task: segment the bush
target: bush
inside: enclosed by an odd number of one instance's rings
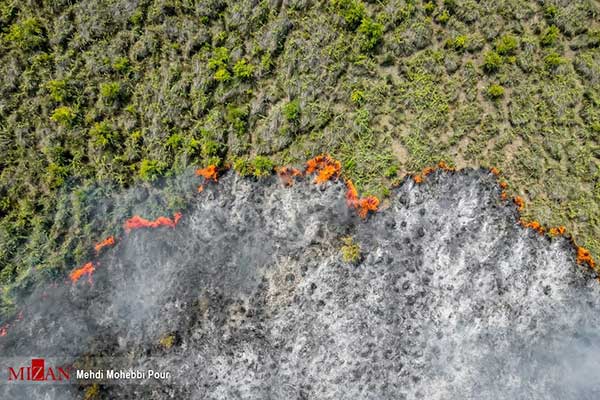
[[[488,87],[487,93],[490,98],[495,99],[499,98],[503,96],[505,91],[503,87],[497,84],[493,84]]]
[[[123,73],[128,71],[130,66],[130,63],[129,58],[125,57],[117,57],[113,62],[112,67],[115,72],[118,72]]]
[[[549,27],[548,27],[543,34],[540,40],[541,45],[547,47],[552,45],[556,42],[559,37],[560,33],[559,29],[555,26],[554,25]]]
[[[444,9],[441,13],[436,16],[435,20],[442,25],[445,25],[448,21],[450,17],[449,11]]]
[[[222,68],[226,68],[229,61],[229,50],[224,47],[218,47],[213,50],[213,55],[208,61],[208,67],[211,69],[217,70]]]
[[[121,92],[121,86],[119,82],[110,82],[108,83],[104,83],[100,85],[100,93],[102,97],[108,102],[112,102],[120,98]]]
[[[352,264],[357,264],[362,258],[361,254],[361,250],[360,246],[353,241],[352,237],[343,237],[342,240],[344,244],[341,248],[342,258],[344,262]]]
[[[9,42],[18,48],[25,50],[34,49],[40,47],[45,41],[45,39],[41,23],[37,18],[28,18],[19,23],[16,23],[10,26],[9,31],[5,38]]]
[[[495,48],[497,53],[501,55],[506,55],[514,53],[518,46],[518,42],[517,38],[510,34],[505,34],[496,41]]]
[[[252,167],[246,158],[239,157],[241,158],[236,158],[233,163],[233,167],[236,172],[241,176],[250,176],[252,173]]]
[[[366,15],[365,6],[361,1],[357,0],[332,0],[331,2],[337,13],[343,17],[348,28],[353,30],[357,28],[365,16]]]
[[[484,56],[484,60],[483,67],[486,72],[494,72],[498,70],[502,64],[503,61],[501,56],[497,53],[494,51],[488,51]]]
[[[353,90],[351,94],[351,100],[354,104],[358,105],[362,104],[363,101],[365,97],[364,92],[360,90],[356,89],[357,90]]]
[[[263,156],[256,156],[252,161],[251,165],[253,170],[253,175],[258,178],[267,176],[271,175],[274,167],[274,163],[267,157]]]
[[[465,35],[460,35],[453,39],[448,39],[445,44],[447,48],[451,48],[458,51],[463,51],[466,47],[468,43],[468,37]]]
[[[544,57],[544,62],[547,68],[550,69],[554,69],[565,62],[565,59],[555,52],[550,53]]]
[[[154,160],[143,159],[140,164],[139,171],[139,175],[142,180],[149,181],[151,182],[156,180],[162,175],[163,175],[167,168],[167,164],[165,162]]]
[[[254,67],[250,63],[249,65],[245,59],[242,59],[237,62],[236,63],[233,68],[234,76],[235,76],[241,79],[248,79],[252,77],[254,71]]]
[[[214,79],[219,82],[226,82],[230,80],[231,76],[229,72],[226,68],[220,68],[215,72],[214,77]]]
[[[50,117],[51,120],[61,125],[66,127],[70,127],[74,121],[76,117],[76,112],[73,108],[66,106],[62,106],[55,109]]]
[[[64,80],[52,80],[46,83],[46,87],[48,90],[53,100],[57,102],[63,102],[67,99],[68,95],[68,88],[67,81],[63,79]]]
[[[360,42],[360,46],[362,51],[372,51],[379,43],[383,35],[383,25],[379,23],[375,22],[369,18],[363,18],[358,31],[361,35]]]
[[[283,108],[283,112],[285,117],[287,121],[291,123],[295,123],[299,121],[300,113],[300,107],[299,100],[297,99],[287,103]]]
[[[100,147],[106,147],[115,143],[116,139],[115,134],[111,127],[108,123],[103,121],[95,124],[89,131],[92,142],[96,145]]]

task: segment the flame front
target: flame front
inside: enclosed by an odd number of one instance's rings
[[[214,165],[210,165],[205,168],[196,170],[196,175],[204,177],[207,181],[210,180],[217,182],[218,180],[218,171],[216,166]]]
[[[98,243],[94,246],[96,253],[99,253],[103,248],[113,246],[116,242],[114,236],[110,236]]]
[[[341,170],[341,163],[328,155],[324,154],[325,155],[319,155],[310,160],[306,164],[306,174],[311,174],[316,172],[317,176],[315,179],[315,183],[319,184],[327,182],[329,180],[339,177]]]
[[[80,278],[86,275],[88,276],[88,282],[92,284],[92,277],[93,273],[95,270],[94,264],[92,262],[88,262],[81,267],[77,269],[76,269],[69,274],[69,277],[73,284],[77,282]]]
[[[127,233],[131,232],[131,230],[145,228],[156,228],[164,226],[174,228],[177,224],[182,216],[181,213],[175,213],[173,219],[166,217],[160,217],[152,221],[141,217],[136,215],[126,221],[124,225],[124,228]]]
[[[370,211],[374,212],[378,210],[379,204],[379,199],[374,196],[368,196],[364,198],[359,198],[358,193],[352,181],[348,179],[346,182],[347,189],[346,196],[347,203],[349,207],[357,209],[358,214],[361,218],[365,219]]]

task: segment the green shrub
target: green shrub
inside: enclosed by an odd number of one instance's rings
[[[216,47],[213,51],[213,55],[208,61],[208,68],[215,70],[226,68],[229,61],[229,50],[224,47]]]
[[[448,21],[450,17],[449,11],[444,9],[441,13],[436,16],[435,20],[442,25],[445,25]]]
[[[559,29],[556,26],[552,25],[545,30],[540,40],[541,45],[546,47],[552,45],[558,40],[560,33]]]
[[[130,66],[130,62],[129,58],[125,57],[118,57],[113,61],[112,66],[113,70],[117,72],[123,73],[128,71]]]
[[[348,28],[353,30],[357,28],[365,16],[366,12],[364,4],[358,0],[332,0],[331,2],[337,13],[343,17]]]
[[[243,134],[246,130],[247,126],[248,108],[246,107],[236,107],[232,105],[227,106],[227,111],[225,115],[225,120],[228,122],[238,135]]]
[[[264,71],[270,71],[273,66],[273,62],[271,56],[271,54],[267,52],[261,58],[261,66]]]
[[[106,147],[110,145],[115,144],[116,140],[116,136],[111,126],[107,122],[103,121],[95,124],[93,126],[89,131],[90,136],[92,143],[100,147]]]
[[[426,3],[425,3],[423,7],[424,7],[424,10],[427,15],[431,15],[435,9],[436,7],[434,3],[430,1]]]
[[[100,86],[100,95],[108,102],[112,102],[120,98],[121,92],[121,86],[119,82],[109,82],[107,83],[102,83]]]
[[[497,53],[501,55],[506,55],[514,53],[518,46],[518,42],[517,38],[510,34],[505,34],[499,38],[496,42],[495,47]]]
[[[162,175],[163,175],[167,168],[167,164],[165,162],[154,160],[143,159],[140,163],[139,170],[139,176],[142,180],[151,182],[156,180]]]
[[[46,83],[46,87],[48,90],[52,99],[57,102],[63,102],[67,99],[68,95],[68,86],[66,80],[62,79],[63,80],[52,80]]]
[[[252,167],[251,165],[246,158],[240,157],[236,158],[233,162],[233,169],[241,176],[248,176],[252,175]]]
[[[226,68],[220,68],[215,72],[214,77],[214,79],[219,82],[226,82],[230,80],[231,76],[229,72]]]
[[[484,60],[483,67],[486,72],[494,72],[498,70],[502,64],[503,61],[501,56],[497,53],[494,51],[488,51],[484,56]]]
[[[361,36],[360,39],[360,46],[362,51],[372,51],[379,43],[383,35],[383,25],[374,21],[367,17],[363,18],[358,30]]]
[[[445,44],[447,48],[451,48],[458,51],[463,51],[466,47],[468,43],[468,36],[464,35],[460,35],[453,39],[448,39]]]
[[[76,117],[76,112],[73,108],[66,106],[62,106],[55,109],[50,117],[51,120],[63,126],[68,127],[72,125]]]
[[[45,41],[45,39],[41,23],[38,19],[32,17],[24,20],[19,23],[16,23],[10,26],[9,31],[5,38],[7,41],[16,47],[25,50],[34,49],[40,47]]]
[[[250,65],[245,59],[241,59],[234,65],[233,69],[234,75],[235,76],[241,79],[248,79],[252,77],[254,70],[254,66]]]
[[[544,62],[545,64],[548,69],[554,69],[565,62],[566,60],[557,53],[555,52],[551,52],[544,57]]]
[[[55,163],[51,163],[48,167],[46,171],[46,182],[49,188],[55,189],[63,185],[68,174],[68,167],[61,166]]]
[[[362,103],[365,97],[364,92],[360,90],[356,89],[352,91],[351,96],[351,100],[354,104],[359,105]]]
[[[357,264],[362,258],[360,245],[354,243],[353,238],[349,236],[342,238],[343,245],[341,248],[342,258],[344,262],[352,264]]]
[[[488,96],[491,98],[495,99],[499,98],[503,96],[505,91],[503,87],[501,85],[497,84],[493,84],[488,87],[487,92]]]
[[[300,104],[298,99],[297,99],[287,103],[283,108],[283,112],[285,117],[287,121],[291,123],[295,123],[299,121],[300,113]]]
[[[273,171],[274,165],[273,161],[269,158],[264,156],[257,156],[252,160],[251,164],[254,176],[259,178],[271,175],[272,171]]]

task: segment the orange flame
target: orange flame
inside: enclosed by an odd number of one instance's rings
[[[506,192],[502,191],[504,192],[501,192],[501,199],[503,200],[507,200],[508,196],[507,196]]]
[[[525,204],[525,203],[522,197],[518,196],[517,196],[515,197],[514,197],[513,201],[518,208],[519,212],[520,211],[524,208]]]
[[[215,182],[219,181],[218,180],[218,171],[216,166],[214,165],[210,165],[205,168],[196,170],[196,175],[204,177],[207,180],[211,180]]]
[[[417,175],[413,176],[413,179],[416,184],[421,184],[424,180],[424,178],[420,175]]]
[[[578,248],[577,246],[577,257],[576,259],[578,264],[587,263],[590,268],[594,269],[595,267],[595,262],[592,257],[590,251],[584,248],[579,246]]]
[[[204,186],[203,185],[199,185],[197,188],[197,192],[200,193],[204,190]]]
[[[423,177],[425,177],[429,175],[435,171],[435,168],[431,167],[427,167],[423,169],[421,174],[422,174]]]
[[[91,262],[87,263],[81,267],[72,271],[69,275],[70,281],[71,279],[72,283],[76,283],[79,279],[85,275],[89,276],[88,277],[88,281],[91,285],[92,281],[92,275],[95,270],[94,264]]]
[[[534,230],[540,234],[544,234],[545,230],[545,228],[537,221],[525,222],[524,220],[520,220],[519,222],[522,226],[526,228],[530,228]]]
[[[493,167],[489,169],[491,170],[490,171],[493,175],[498,176],[500,175],[500,171],[497,168]]]
[[[352,181],[348,179],[346,182],[347,189],[346,196],[347,203],[349,207],[357,209],[358,215],[364,220],[367,216],[369,211],[375,212],[378,208],[380,203],[378,198],[374,196],[368,196],[364,198],[358,198],[358,193]]]
[[[157,228],[163,226],[174,228],[177,224],[182,216],[181,213],[175,213],[173,219],[166,217],[160,217],[152,221],[148,220],[136,215],[126,221],[124,225],[124,230],[128,233],[132,230],[136,229],[145,228]]]
[[[501,181],[499,184],[502,189],[506,189],[508,187],[508,183],[505,181]]]
[[[96,253],[99,253],[103,248],[107,247],[112,246],[116,243],[114,237],[112,236],[110,236],[98,243],[94,246]]]
[[[455,171],[455,168],[453,168],[447,165],[444,161],[440,161],[439,163],[438,161],[438,168],[441,169],[446,172],[450,172]]]
[[[306,164],[306,173],[308,174],[317,173],[317,177],[315,179],[315,183],[321,184],[331,179],[339,177],[341,170],[341,163],[328,155],[324,154],[325,155],[319,155],[310,160]]]
[[[275,168],[276,172],[284,186],[288,187],[294,185],[294,178],[303,175],[301,171],[295,168],[291,167],[282,167],[280,168]]]
[[[9,326],[3,326],[1,327],[0,328],[0,337],[3,337],[7,335],[7,327]]]
[[[549,229],[549,234],[556,236],[562,235],[566,232],[566,228],[564,226],[560,226],[558,227],[553,227]]]

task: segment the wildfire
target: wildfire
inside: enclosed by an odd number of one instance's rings
[[[203,185],[199,185],[197,188],[197,192],[200,193],[204,190],[204,186]]]
[[[515,196],[513,200],[519,211],[523,210],[525,203],[522,197],[518,196]]]
[[[416,184],[421,184],[424,180],[423,176],[419,175],[415,175],[414,177],[413,175],[413,179]]]
[[[537,221],[525,222],[527,221],[520,220],[519,222],[522,226],[526,228],[530,228],[534,230],[540,234],[544,234],[545,230],[545,228]]]
[[[295,168],[291,167],[282,167],[275,169],[284,186],[288,187],[294,185],[294,178],[302,175],[301,171]]]
[[[576,260],[578,264],[588,263],[586,264],[593,269],[595,268],[595,262],[593,259],[589,250],[579,246],[578,248],[577,246],[577,256]]]
[[[310,160],[306,164],[306,173],[308,174],[317,173],[317,177],[315,179],[315,183],[321,184],[331,179],[338,178],[340,174],[341,170],[341,163],[328,155],[319,155]]]
[[[94,264],[92,262],[88,262],[81,267],[72,271],[69,275],[69,277],[73,284],[77,282],[80,278],[87,274],[88,277],[88,281],[91,285],[92,281],[92,275],[95,270]]]
[[[438,168],[446,172],[450,172],[455,171],[455,168],[453,168],[447,165],[444,161],[440,161],[439,163],[438,161]]]
[[[357,209],[358,215],[363,219],[367,217],[369,211],[377,211],[380,201],[374,196],[368,196],[364,198],[358,198],[358,193],[356,189],[351,180],[346,180],[347,191],[346,196],[347,203],[349,207]]]
[[[498,176],[500,175],[500,171],[497,168],[493,167],[489,169],[491,170],[490,171],[493,175]]]
[[[207,180],[211,180],[215,182],[219,181],[218,180],[218,171],[216,166],[214,165],[210,165],[205,168],[196,170],[196,175],[204,177]]]
[[[508,187],[508,183],[505,181],[501,181],[499,184],[502,189],[506,189]]]
[[[152,221],[146,219],[136,215],[126,221],[124,225],[124,230],[128,233],[132,230],[136,229],[145,228],[157,228],[163,226],[174,228],[179,221],[182,215],[181,213],[175,213],[173,219],[166,217],[160,217]]]
[[[563,235],[566,231],[566,229],[564,226],[560,226],[558,227],[554,227],[550,228],[548,232],[552,235],[555,236]]]
[[[7,326],[4,326],[0,327],[0,337],[2,337],[6,336],[8,332],[7,331]]]
[[[96,253],[98,254],[103,248],[112,246],[116,243],[114,237],[112,236],[110,236],[98,243],[94,246]]]
[[[504,192],[501,192],[501,199],[503,200],[507,200],[508,196],[506,193],[507,192],[502,191]]]

